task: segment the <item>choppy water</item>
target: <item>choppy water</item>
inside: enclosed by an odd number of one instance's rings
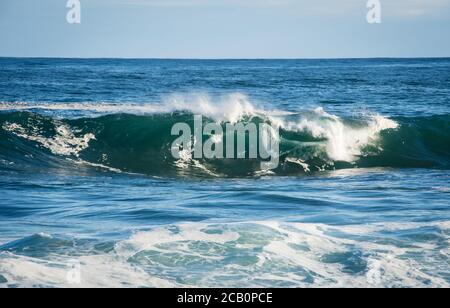
[[[311,287],[315,286],[374,287],[450,286],[449,246],[450,232],[450,59],[371,60],[209,61],[140,60],[0,59],[0,287],[46,286],[51,287],[74,286],[70,275],[73,264],[80,265],[80,286]],[[177,161],[170,154],[172,124],[179,122],[191,123],[195,113],[215,122],[268,122],[280,127],[280,166],[271,172],[261,172],[256,161],[192,159],[191,155]]]

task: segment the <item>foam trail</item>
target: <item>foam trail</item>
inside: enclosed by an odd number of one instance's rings
[[[160,227],[136,233],[128,239],[116,243],[113,250],[108,253],[87,254],[78,253],[82,276],[80,287],[98,286],[107,287],[127,286],[208,287],[401,287],[450,287],[450,282],[446,277],[450,274],[447,262],[442,256],[448,257],[449,222],[425,223],[381,223],[356,226],[332,226],[324,224],[300,223],[284,223],[272,221],[237,223],[191,223]],[[9,244],[7,252],[0,253],[0,271],[10,284],[21,286],[69,286],[66,278],[68,257],[52,253],[46,257],[38,258],[14,254],[14,244]],[[434,240],[408,243],[409,239],[393,241],[379,241],[380,235],[388,231],[403,231],[408,234],[424,234],[424,227],[435,229],[428,231],[440,236]],[[39,245],[52,239],[36,236],[34,244]]]
[[[6,122],[2,128],[6,131],[8,131],[22,138],[39,143],[39,144],[48,149],[55,154],[67,156],[73,155],[78,157],[80,152],[87,149],[91,140],[95,140],[95,136],[90,133],[77,138],[70,128],[63,124],[59,124],[55,123],[55,137],[47,138],[34,131],[30,131],[18,124],[14,123],[10,123]]]

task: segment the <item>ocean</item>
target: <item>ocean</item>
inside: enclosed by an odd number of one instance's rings
[[[0,58],[0,287],[426,287],[450,287],[450,59],[252,60],[192,60],[30,59]],[[177,122],[191,125],[196,114],[213,123],[270,123],[279,129],[279,166],[272,170],[261,170],[259,159],[216,159],[196,158],[188,154],[176,160],[171,154],[172,128]]]

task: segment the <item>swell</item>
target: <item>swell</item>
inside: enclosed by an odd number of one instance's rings
[[[47,171],[69,172],[78,168],[80,164],[91,170],[107,170],[157,176],[196,176],[243,177],[263,174],[280,175],[291,175],[306,174],[335,169],[388,167],[393,168],[435,168],[448,169],[450,165],[450,115],[441,116],[389,119],[378,116],[368,116],[357,118],[340,118],[318,109],[310,112],[277,116],[254,115],[241,117],[242,122],[271,122],[280,128],[280,163],[278,168],[269,172],[261,172],[259,160],[213,159],[194,159],[190,156],[177,160],[171,156],[171,145],[176,137],[171,135],[171,128],[176,123],[183,122],[193,126],[193,113],[188,111],[167,112],[142,115],[124,113],[74,119],[63,119],[26,111],[0,112],[0,169],[38,172]],[[209,113],[205,120],[217,121]],[[221,119],[223,125],[227,120]]]

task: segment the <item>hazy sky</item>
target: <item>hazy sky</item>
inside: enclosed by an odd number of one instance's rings
[[[367,24],[367,0],[81,0],[82,8],[81,24],[73,25],[66,23],[67,0],[0,0],[0,56],[87,57],[206,58],[322,58],[359,57],[411,57],[450,56],[450,0],[381,0],[382,10],[382,24]]]

